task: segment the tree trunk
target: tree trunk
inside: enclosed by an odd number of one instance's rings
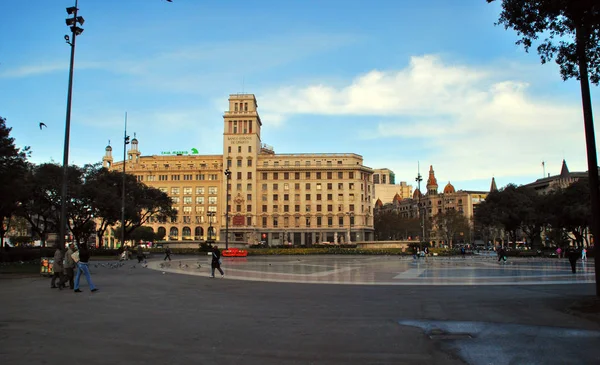
[[[584,123],[588,164],[589,185],[590,191],[592,218],[591,231],[594,238],[594,252],[596,288],[596,295],[600,298],[600,260],[596,243],[597,240],[600,235],[600,202],[598,168],[593,120],[593,114],[590,89],[589,85],[588,62],[586,52],[587,39],[589,38],[583,26],[579,24],[576,29],[576,43],[580,77]]]

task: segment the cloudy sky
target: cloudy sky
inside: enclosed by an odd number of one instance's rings
[[[194,148],[205,154],[222,154],[222,116],[229,93],[255,93],[263,122],[263,142],[273,146],[277,153],[359,153],[368,167],[393,169],[398,180],[414,183],[419,161],[423,175],[431,164],[441,185],[451,180],[457,189],[488,189],[492,175],[500,185],[529,182],[543,175],[542,161],[546,161],[546,173],[557,174],[564,157],[571,171],[587,171],[579,86],[576,80],[561,81],[556,64],[541,65],[536,53],[526,53],[514,44],[516,34],[494,25],[500,8],[483,0],[255,0],[251,1],[225,0],[79,0],[80,13],[85,19],[84,32],[77,40],[71,134],[70,161],[78,165],[100,161],[110,139],[116,156],[121,156],[124,116],[128,112],[128,132],[136,132],[143,155]],[[0,115],[5,117],[19,146],[31,145],[33,162],[62,161],[70,48],[62,38],[67,33],[65,8],[74,1],[27,0],[3,3],[0,27]],[[600,89],[592,87],[596,121],[600,124]],[[40,131],[38,124],[41,120],[49,127]]]

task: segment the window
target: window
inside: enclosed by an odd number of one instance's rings
[[[208,198],[208,203],[211,204],[217,204],[217,197],[213,196],[209,197]]]
[[[261,196],[261,200],[264,202],[265,202],[269,199],[267,199],[267,196],[268,195],[264,194]]]
[[[276,172],[273,173],[273,178],[274,180],[278,180],[278,173]]]
[[[333,212],[333,205],[329,204],[328,206],[327,204],[327,211],[329,212]]]
[[[284,172],[284,180],[289,180],[289,174],[288,172]]]
[[[342,216],[338,217],[338,223],[339,227],[343,227],[344,225],[344,218],[345,217]]]
[[[311,194],[306,194],[305,196],[305,200],[310,201],[311,199]]]
[[[247,162],[247,166],[250,167],[252,166],[252,159],[248,159]]]
[[[159,181],[164,181],[168,180],[168,175],[159,175]]]
[[[354,201],[355,196],[354,195],[352,192],[350,195],[349,193],[349,201]]]
[[[196,190],[196,194],[200,195],[201,193],[202,195],[206,192],[205,191],[204,187],[197,187]]]
[[[322,190],[322,185],[321,183],[317,183],[316,186],[316,190],[318,190],[318,191]]]
[[[332,183],[327,183],[327,190],[332,190]]]
[[[217,193],[217,187],[208,187],[208,194],[211,195],[216,195]]]
[[[300,212],[300,205],[295,205],[294,211],[296,212]]]
[[[183,190],[183,194],[186,195],[191,195],[192,193],[192,188],[190,187],[184,187]]]
[[[238,167],[242,167],[242,160],[240,159],[239,158],[236,162],[236,166]]]
[[[308,190],[312,189],[311,188],[311,184],[310,183],[306,183],[305,185],[305,189]]]
[[[300,161],[295,161],[295,166],[300,166]]]
[[[355,206],[354,204],[350,204],[349,207],[349,211],[353,212],[354,210],[355,212]],[[353,219],[353,216],[350,217]]]
[[[232,167],[232,161],[233,160],[229,159],[227,161],[227,167],[230,168]]]
[[[209,212],[215,212],[217,211],[217,207],[215,206],[209,206],[208,209]]]
[[[321,172],[317,172],[316,174],[316,178],[319,179],[321,179]]]
[[[349,190],[354,190],[354,183],[349,183]]]
[[[190,206],[184,206],[183,208],[183,212],[186,213],[191,213],[192,209],[192,207]]]
[[[300,217],[294,217],[294,221],[295,227],[299,227],[300,225]]]
[[[273,201],[278,201],[278,194],[273,194]]]
[[[171,189],[171,194],[174,195],[179,195],[180,193],[180,189],[177,187],[175,187]]]
[[[192,197],[190,196],[185,196],[183,199],[183,203],[186,204],[192,204]]]
[[[167,193],[168,189],[165,187],[159,187],[159,190],[164,193]]]
[[[317,227],[321,227],[322,223],[322,217],[320,216],[317,217],[317,223],[316,221]]]
[[[316,210],[317,212],[321,212],[322,211],[322,207],[320,204],[316,206]]]
[[[238,146],[238,153],[241,153],[242,151],[242,147],[240,146]]]
[[[284,208],[284,212],[287,212],[285,213],[289,212],[289,205],[284,205],[283,208]]]
[[[205,210],[204,206],[196,206],[195,209],[196,213],[204,213],[204,208]]]
[[[294,201],[300,201],[300,194],[295,194],[294,197]]]
[[[343,183],[338,183],[338,190],[343,190]]]
[[[184,180],[189,181],[191,181],[193,176],[192,174],[184,174],[186,175],[182,175],[184,176]]]
[[[310,205],[306,205],[305,207],[305,211],[308,212],[312,211],[311,210],[311,206]]]
[[[289,217],[284,217],[284,227],[288,227],[289,225]]]
[[[236,185],[236,189],[237,191],[241,191],[242,189],[242,183],[237,183]]]
[[[236,212],[241,212],[242,210],[241,206],[242,205],[238,204],[236,206]]]
[[[251,172],[247,172],[247,179],[250,179],[248,180],[252,179],[252,172],[250,171]]]
[[[196,174],[196,180],[205,180],[205,175],[203,174]]]
[[[171,180],[174,181],[179,181],[180,179],[180,175],[171,175]]]
[[[327,200],[329,201],[333,200],[332,195],[333,194],[327,194]]]
[[[236,177],[239,181],[240,180],[242,179],[242,172],[237,172]]]
[[[289,183],[284,183],[284,191],[289,191]]]
[[[327,179],[332,179],[332,172],[327,172]]]
[[[317,194],[316,196],[316,200],[319,201],[321,200],[322,196],[321,194]]]
[[[205,202],[204,197],[202,196],[197,196],[196,199],[196,204],[204,204]]]
[[[148,177],[147,175],[147,180],[150,181],[155,181],[155,176],[153,175],[149,175]]]
[[[343,172],[338,172],[338,179],[343,179]]]
[[[306,225],[306,227],[310,227],[311,225],[311,219],[310,217],[306,217],[305,223]]]
[[[300,178],[300,173],[298,172],[296,172],[294,176],[295,180],[299,180]]]
[[[262,185],[262,191],[266,191],[268,190],[267,185],[268,184],[264,183]]]
[[[251,153],[252,151],[252,147],[250,146],[248,146],[248,153]],[[251,128],[250,129],[250,134],[251,132]],[[251,124],[249,125],[251,126]]]
[[[295,190],[300,190],[300,183],[295,183]]]
[[[262,205],[262,212],[265,213],[267,212],[267,205]]]
[[[262,217],[262,227],[265,228],[267,227],[267,217]]]
[[[343,201],[343,194],[338,194],[338,201]]]
[[[173,197],[171,198],[174,205],[175,204],[179,204],[180,200],[180,198],[178,197]]]
[[[283,197],[284,197],[284,201],[289,201],[289,194],[284,194]]]
[[[275,167],[278,167],[279,165],[279,161],[275,161],[274,164]]]
[[[306,172],[305,174],[305,178],[308,179],[312,178],[311,177],[311,173],[310,172]]]
[[[252,194],[247,194],[247,196],[246,200],[248,201],[252,201]]]
[[[246,224],[247,226],[251,226],[252,224],[252,217],[245,217],[247,218],[246,220]]]
[[[328,227],[332,227],[333,225],[333,217],[328,217]]]
[[[354,179],[354,172],[349,172],[349,179]]]
[[[253,190],[252,189],[252,185],[253,184],[249,183],[248,182],[246,190],[249,191]]]
[[[278,227],[278,217],[273,217],[273,227]]]
[[[306,161],[305,164],[306,166],[310,166],[311,164],[311,162],[310,161]]]

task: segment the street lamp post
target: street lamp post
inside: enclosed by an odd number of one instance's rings
[[[123,158],[122,186],[122,195],[121,218],[121,238],[122,246],[125,247],[125,193],[126,171],[126,151],[127,145],[131,142],[129,141],[130,137],[127,134],[126,130],[127,126],[127,111],[125,114],[124,141]]]
[[[422,232],[422,236],[419,242],[419,248],[422,249],[422,243],[425,237],[425,229],[424,214],[421,213],[421,198],[422,194],[420,190],[420,186],[421,182],[423,179],[421,174],[420,173],[420,163],[418,163],[418,174],[415,180],[417,182],[418,186],[419,193],[418,204],[418,214],[421,222]]]
[[[65,134],[63,160],[63,174],[61,195],[60,227],[59,232],[59,246],[65,247],[66,221],[67,190],[68,184],[68,164],[69,150],[70,128],[71,111],[74,64],[76,37],[82,33],[83,29],[77,26],[78,23],[83,26],[84,21],[83,17],[77,15],[77,0],[74,7],[70,7],[66,9],[67,13],[74,16],[66,19],[66,23],[70,28],[72,32],[72,39],[67,35],[64,36],[65,42],[71,46],[70,62],[68,86]]]
[[[354,212],[348,212],[344,213],[349,217],[349,229],[348,240],[349,244],[352,244],[351,235],[353,222],[354,216]]]
[[[216,212],[209,211],[207,214],[209,221],[209,226],[207,234],[207,243],[214,243],[215,239],[214,238],[214,233],[212,225],[213,217],[215,217],[216,213]]]
[[[225,249],[228,250],[228,246],[229,236],[228,232],[229,226],[229,188],[231,176],[231,172],[228,168],[223,172],[226,176],[226,212],[225,217],[226,223],[225,221],[226,226],[225,239]]]

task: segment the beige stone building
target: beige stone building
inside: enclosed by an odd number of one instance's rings
[[[209,226],[215,227],[219,240],[225,241],[225,232],[229,231],[229,242],[254,244],[263,241],[271,245],[284,244],[305,245],[323,242],[346,243],[373,239],[373,203],[374,197],[373,170],[364,165],[362,156],[350,153],[330,154],[309,153],[295,154],[276,154],[272,148],[261,141],[262,122],[257,110],[258,106],[254,94],[234,94],[229,96],[229,108],[223,115],[223,155],[202,155],[195,151],[176,151],[150,156],[142,156],[137,138],[132,140],[126,163],[126,172],[135,175],[139,181],[162,190],[173,199],[173,206],[179,213],[177,218],[168,222],[153,221],[148,224],[155,231],[165,232],[168,240],[177,242],[206,240]],[[113,162],[112,149],[108,145],[102,164],[109,169],[123,170],[122,162]],[[226,226],[226,206],[229,210],[228,230]],[[230,179],[225,175],[225,171],[230,171]],[[115,245],[114,240],[109,239],[109,244]],[[209,212],[214,213],[209,222]]]
[[[430,166],[429,175],[427,181],[425,195],[418,188],[414,192],[412,198],[403,199],[398,196],[394,197],[391,201],[384,202],[380,200],[376,200],[376,209],[391,210],[395,210],[399,212],[403,218],[414,218],[422,216],[429,222],[425,225],[430,229],[425,233],[425,237],[432,243],[437,244],[439,239],[435,231],[434,216],[448,210],[453,209],[461,213],[471,222],[478,204],[484,201],[489,192],[483,191],[472,191],[456,190],[449,181],[441,192],[439,192],[439,186],[432,166]],[[495,189],[495,182],[492,178],[492,189]]]
[[[380,169],[374,169],[373,179],[375,192],[374,196],[373,205],[378,200],[385,202],[391,202],[395,197],[399,197],[400,199],[404,199],[412,197],[412,186],[403,181],[397,184],[395,182],[395,175],[392,170],[385,168]]]

